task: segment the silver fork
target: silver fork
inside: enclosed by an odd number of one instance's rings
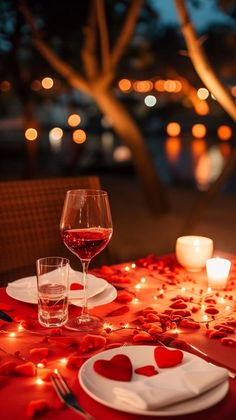
[[[78,402],[75,396],[69,387],[67,383],[59,371],[57,369],[57,371],[51,374],[51,378],[52,384],[59,398],[68,406],[74,410],[78,413],[84,418],[88,420],[94,420],[94,418],[81,407]]]

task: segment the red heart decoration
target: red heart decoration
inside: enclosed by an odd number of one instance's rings
[[[120,354],[113,356],[110,360],[96,360],[94,364],[94,370],[101,375],[105,377],[113,380],[124,381],[130,381],[132,376],[132,364],[128,356]]]
[[[41,414],[46,411],[50,409],[50,405],[48,401],[43,399],[39,400],[36,400],[32,401],[31,400],[27,407],[27,413],[26,413],[28,418],[34,418],[36,415]]]
[[[146,376],[153,376],[157,374],[158,374],[158,372],[153,365],[146,365],[144,366],[143,366],[139,368],[135,369],[135,373]]]
[[[155,348],[154,353],[155,360],[157,364],[160,368],[167,368],[175,366],[181,363],[183,358],[183,353],[182,351],[178,349],[174,350],[169,350],[168,348],[159,346]]]
[[[84,289],[84,286],[78,283],[71,283],[70,288],[70,290],[79,290]]]

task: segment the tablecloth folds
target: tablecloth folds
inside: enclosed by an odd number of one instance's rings
[[[155,410],[164,407],[189,399],[194,398],[220,384],[227,380],[228,376],[227,370],[222,368],[211,365],[202,360],[194,359],[177,367],[166,370],[160,370],[158,375],[150,377],[141,381],[133,381],[121,387],[115,387],[113,391],[115,395],[115,402],[118,404],[128,404],[143,410]]]

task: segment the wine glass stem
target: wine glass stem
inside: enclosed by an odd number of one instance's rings
[[[90,261],[88,260],[82,260],[81,263],[82,263],[83,275],[83,281],[84,291],[83,304],[81,312],[81,315],[87,315],[89,311],[88,312],[87,299],[87,279],[88,269]]]

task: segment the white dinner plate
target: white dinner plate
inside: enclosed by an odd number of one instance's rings
[[[37,280],[36,276],[32,276],[17,280],[8,284],[6,291],[8,295],[17,300],[23,301],[23,302],[36,304],[38,303],[37,284]],[[101,293],[106,289],[108,285],[107,281],[101,278],[88,274],[88,288],[87,295],[88,299],[90,299]],[[83,290],[69,290],[69,297],[70,301],[78,306],[78,302],[83,299]],[[70,269],[69,283],[71,284],[77,282],[82,285],[83,283],[82,277],[82,273]]]
[[[86,393],[95,400],[111,408],[134,414],[156,416],[175,416],[189,414],[203,410],[212,406],[224,398],[229,388],[228,380],[222,383],[197,397],[154,411],[138,409],[129,405],[118,405],[115,401],[115,395],[113,392],[114,387],[122,386],[123,382],[108,379],[96,373],[93,367],[95,361],[99,359],[109,359],[117,354],[125,354],[131,359],[134,369],[139,366],[148,365],[155,365],[154,354],[154,346],[127,346],[104,351],[92,357],[85,362],[80,369],[79,374],[79,382]],[[183,363],[187,363],[198,357],[184,351],[184,356]],[[133,373],[132,382],[141,381],[146,377]]]

